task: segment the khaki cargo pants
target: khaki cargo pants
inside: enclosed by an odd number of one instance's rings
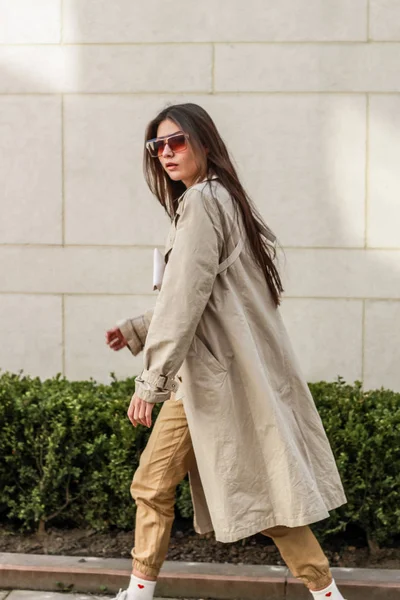
[[[187,474],[195,458],[182,400],[175,400],[173,393],[170,399],[163,404],[145,449],[141,456],[139,466],[135,473],[131,487],[131,494],[137,505],[135,536],[135,545],[131,552],[133,559],[133,568],[146,575],[157,577],[167,554],[174,514],[176,487]],[[293,575],[301,580],[309,589],[319,590],[328,586],[332,579],[328,561],[312,531],[308,526],[290,528],[283,526],[277,526],[260,532],[273,539],[283,559]]]

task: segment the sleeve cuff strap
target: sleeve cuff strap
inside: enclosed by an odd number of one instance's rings
[[[168,391],[157,391],[150,389],[145,389],[143,383],[139,382],[136,377],[135,384],[135,395],[141,398],[143,401],[151,403],[157,403],[166,401],[171,398],[171,393]]]
[[[179,386],[179,384],[174,377],[170,377],[157,373],[152,372],[146,369],[144,369],[138,379],[139,382],[142,381],[148,382],[151,385],[162,390],[166,390],[176,392]]]

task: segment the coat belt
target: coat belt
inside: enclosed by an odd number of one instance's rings
[[[225,270],[226,269],[237,259],[241,252],[244,246],[244,242],[242,238],[241,237],[237,245],[230,255],[222,262],[219,264],[218,273],[218,274]]]

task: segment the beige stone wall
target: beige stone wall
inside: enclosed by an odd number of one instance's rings
[[[283,314],[308,380],[332,379],[340,374],[349,381],[363,378],[366,388],[382,386],[400,390],[400,13],[400,0],[257,0],[218,2],[103,0],[1,0],[0,5],[0,336],[0,368],[48,377],[60,372],[73,379],[93,377],[104,382],[112,370],[120,377],[141,372],[143,357],[132,358],[129,352],[111,353],[104,343],[104,333],[118,318],[139,313],[157,301],[151,288],[153,247],[163,248],[169,222],[147,190],[142,175],[142,148],[145,123],[168,102],[195,101],[208,109],[231,150],[243,182],[285,248],[286,264],[282,264],[286,288]]]

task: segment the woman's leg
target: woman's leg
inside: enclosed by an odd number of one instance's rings
[[[291,528],[283,526],[277,526],[263,531],[261,533],[273,539],[283,559],[294,577],[299,578],[313,592],[323,590],[331,584],[333,579],[327,558],[309,526],[304,526]]]
[[[190,435],[182,401],[171,399],[164,403],[158,416],[147,444],[141,456],[139,466],[135,473],[131,487],[131,494],[136,503],[135,545],[131,552],[133,559],[133,574],[144,579],[156,580],[167,553],[174,514],[176,488],[190,469],[194,456]]]

